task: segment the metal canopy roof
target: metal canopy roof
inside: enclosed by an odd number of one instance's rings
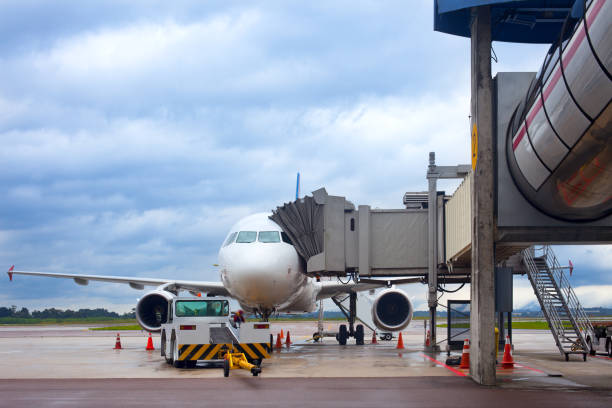
[[[574,24],[583,14],[584,4],[583,0],[528,0],[518,1],[496,0],[434,0],[434,30],[459,36],[470,37],[471,8],[487,5],[491,6],[492,40],[497,41],[525,43],[552,43],[557,41],[566,18],[570,16],[568,23]]]

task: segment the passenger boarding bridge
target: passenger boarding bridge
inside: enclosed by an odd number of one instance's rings
[[[472,165],[439,166],[431,153],[427,170],[429,192],[405,193],[404,208],[378,210],[366,205],[356,206],[344,197],[329,195],[324,189],[276,209],[271,217],[290,237],[306,264],[306,274],[315,277],[327,276],[350,277],[357,280],[395,276],[423,276],[427,282],[432,325],[432,341],[436,344],[435,330],[438,284],[444,282],[472,282],[472,323],[475,339],[471,372],[474,379],[482,384],[493,384],[495,376],[493,352],[493,285],[495,268],[510,267],[517,273],[528,273],[548,321],[561,327],[555,337],[562,353],[565,340],[586,350],[580,306],[568,290],[553,254],[537,255],[529,248],[535,245],[564,244],[599,244],[612,242],[612,69],[612,2],[603,0],[579,1],[559,1],[556,7],[534,0],[518,2],[435,0],[435,30],[472,38]],[[503,41],[553,43],[538,73],[500,73],[490,79],[491,40]],[[437,191],[436,182],[442,178],[464,179],[451,197]],[[574,320],[575,335],[562,332],[562,319]],[[562,286],[568,294],[560,306],[545,300],[557,297]]]

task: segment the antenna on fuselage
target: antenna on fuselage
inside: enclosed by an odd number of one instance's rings
[[[297,172],[296,189],[296,200],[300,199],[299,198],[300,192],[300,174],[301,173]]]

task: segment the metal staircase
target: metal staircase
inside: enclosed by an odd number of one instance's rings
[[[527,274],[548,324],[561,354],[565,356],[566,361],[569,360],[569,354],[582,354],[585,361],[590,348],[586,338],[592,338],[593,328],[589,319],[581,305],[561,267],[550,246],[528,248],[522,251],[524,264]]]

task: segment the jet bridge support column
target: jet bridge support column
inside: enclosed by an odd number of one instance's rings
[[[437,278],[438,272],[438,213],[437,180],[442,179],[463,178],[470,172],[470,165],[446,166],[439,166],[435,165],[435,153],[430,151],[427,177],[429,186],[428,197],[428,304],[431,324],[430,333],[431,337],[430,342],[431,345],[427,351],[438,351],[436,329],[436,313],[438,302],[437,294],[438,282]]]
[[[472,226],[471,317],[470,327],[471,331],[470,373],[474,381],[483,385],[496,385],[494,326],[495,322],[494,259],[494,233],[495,229],[493,209],[494,202],[493,127],[491,60],[491,18],[489,5],[472,8],[471,39],[471,90],[472,158],[473,177],[471,205],[472,213]]]

